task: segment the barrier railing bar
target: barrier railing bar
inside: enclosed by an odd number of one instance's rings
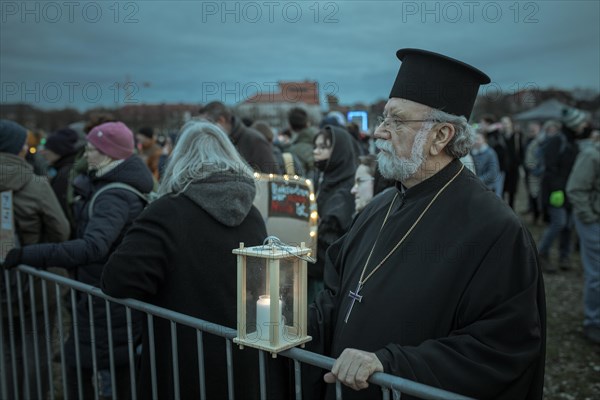
[[[6,282],[7,302],[9,338],[11,350],[11,360],[13,375],[12,373],[13,387],[13,391],[14,399],[18,400],[19,396],[19,387],[18,382],[16,358],[14,355],[16,354],[15,333],[13,315],[13,310],[12,291],[9,284],[10,280],[9,271],[5,270],[4,273],[4,282]]]
[[[27,371],[29,371],[28,363],[27,351],[26,332],[24,306],[23,292],[22,289],[23,287],[21,277],[21,271],[16,271],[18,303],[20,316],[21,334],[21,338],[23,361],[24,368],[23,372],[24,382],[24,386],[23,390],[25,398],[31,398],[29,377]]]
[[[48,298],[47,283],[45,280],[41,280],[42,284],[42,299],[43,303],[44,325],[44,330],[46,341],[46,360],[48,376],[50,399],[54,400],[55,396],[54,391],[54,385],[52,371],[52,353],[51,349],[52,345],[52,341],[48,304]]]
[[[131,390],[130,395],[132,400],[137,400],[136,379],[135,375],[136,369],[134,354],[133,322],[132,321],[131,309],[128,307],[126,307],[126,315],[127,337],[128,348],[129,358],[130,384]],[[115,392],[114,388],[112,392]]]
[[[152,396],[153,400],[158,400],[157,382],[156,369],[156,363],[154,331],[153,317],[151,314],[147,314],[148,331],[149,343],[150,361],[151,371],[151,380]]]
[[[235,400],[234,385],[233,367],[232,352],[232,343],[231,339],[226,339],[226,356],[227,360],[228,390],[228,398],[231,400]]]
[[[259,378],[260,396],[261,400],[266,400],[267,398],[266,387],[265,364],[265,352],[261,350],[259,350]]]
[[[296,400],[302,400],[301,370],[301,365],[299,361],[294,359],[293,361],[294,365],[295,383],[295,396]]]
[[[60,348],[61,370],[62,379],[63,397],[66,400],[68,400],[67,382],[66,371],[65,354],[63,342],[65,337],[64,331],[62,309],[62,298],[59,284],[55,282],[55,293],[56,297],[58,333],[59,337],[60,344],[58,347]]]
[[[97,359],[96,350],[95,329],[93,307],[93,299],[91,294],[87,294],[88,306],[89,321],[90,327],[90,343],[92,359],[92,379],[95,383],[94,388],[94,399],[98,400],[99,395],[98,394],[100,386]]]
[[[156,306],[133,299],[117,299],[105,294],[98,288],[38,269],[22,265],[17,268],[22,271],[83,292],[92,294],[101,298],[139,310],[151,315],[172,321],[172,331],[174,323],[179,323],[212,334],[228,339],[232,339],[238,335],[236,330]],[[471,398],[402,378],[376,371],[369,380],[370,383],[409,395],[419,397],[426,400],[473,400]],[[298,348],[292,348],[278,354],[330,371],[333,366],[335,359]],[[231,348],[231,341],[227,340],[228,347]]]
[[[199,330],[196,330],[197,336],[198,361],[199,374],[200,396],[201,400],[206,400],[205,375],[204,355],[203,336],[203,332]]]
[[[112,321],[110,303],[108,300],[105,300],[106,315],[107,323],[107,329],[109,349],[109,366],[111,378],[111,387],[116,389],[116,376],[114,354],[114,344],[112,328]],[[113,389],[113,395],[116,399],[117,395],[117,391]]]
[[[29,293],[31,309],[32,333],[33,344],[35,367],[35,374],[36,386],[38,398],[42,399],[42,392],[41,371],[40,367],[39,346],[39,334],[37,324],[37,311],[35,301],[35,291],[33,277],[34,276],[28,275],[28,281],[30,289],[30,293]]]
[[[76,371],[78,387],[78,395],[81,400],[83,397],[82,373],[81,368],[81,361],[79,341],[79,328],[77,315],[76,302],[76,294],[74,288],[70,289],[71,298],[72,326],[72,332],[75,349],[76,365]]]
[[[172,354],[173,372],[174,394],[174,399],[180,399],[179,374],[178,359],[177,340],[177,336],[176,323],[171,320],[171,336]]]

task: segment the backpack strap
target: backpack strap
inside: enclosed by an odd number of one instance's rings
[[[285,151],[282,155],[284,164],[284,169],[286,174],[291,176],[295,175],[295,171],[293,158],[291,153]]]
[[[91,218],[93,214],[94,205],[97,197],[104,192],[113,189],[120,189],[125,190],[131,192],[135,194],[144,201],[144,203],[148,204],[149,200],[147,196],[136,189],[130,185],[120,182],[112,182],[102,187],[94,193],[89,203],[88,210],[88,217]]]

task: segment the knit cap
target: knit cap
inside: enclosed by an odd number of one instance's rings
[[[131,130],[122,122],[107,122],[93,128],[87,135],[87,140],[101,152],[113,159],[118,160],[127,158],[133,154],[134,150],[134,136]]]
[[[66,156],[74,153],[79,149],[77,148],[78,134],[73,130],[68,128],[64,128],[56,131],[48,137],[46,143],[45,147],[55,153],[59,156]]]
[[[0,152],[3,152],[18,155],[26,142],[27,136],[27,130],[17,123],[9,120],[0,119]]]
[[[586,120],[586,114],[582,111],[575,108],[565,108],[562,112],[562,123],[570,129],[574,130]]]

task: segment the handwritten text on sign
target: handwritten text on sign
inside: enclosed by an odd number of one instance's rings
[[[309,217],[310,211],[310,199],[309,201],[310,192],[308,188],[300,183],[284,182],[271,182],[269,186],[270,197],[269,208],[269,216],[294,218],[306,221]]]

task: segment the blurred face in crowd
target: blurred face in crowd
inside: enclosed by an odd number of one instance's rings
[[[429,134],[433,123],[426,118],[431,109],[424,105],[408,100],[396,98],[390,98],[387,103],[384,110],[384,121],[375,129],[376,146],[380,151],[377,156],[380,173],[386,178],[404,182],[416,174],[426,160],[426,151],[430,146],[431,139]]]
[[[366,165],[359,165],[356,171],[355,176],[355,183],[350,192],[355,196],[355,210],[358,212],[362,210],[369,203],[373,197],[374,193],[374,177],[370,174],[369,169]]]
[[[142,149],[144,149],[153,144],[153,138],[150,138],[140,133],[138,133],[135,135],[137,142]]]
[[[94,146],[88,142],[85,148],[85,156],[87,160],[90,169],[97,169],[111,162],[111,158],[102,153]]]
[[[539,124],[537,123],[530,123],[527,129],[528,135],[530,138],[534,138],[539,134],[540,130],[541,129]]]
[[[505,134],[512,134],[513,130],[513,124],[510,118],[508,117],[502,117],[500,121],[501,123]]]
[[[315,141],[313,152],[314,160],[317,161],[323,161],[327,160],[331,157],[332,149],[331,143],[328,139],[326,142],[324,135],[318,135]]]
[[[476,133],[475,137],[475,141],[473,145],[474,148],[478,150],[486,143],[484,135],[481,133]]]

